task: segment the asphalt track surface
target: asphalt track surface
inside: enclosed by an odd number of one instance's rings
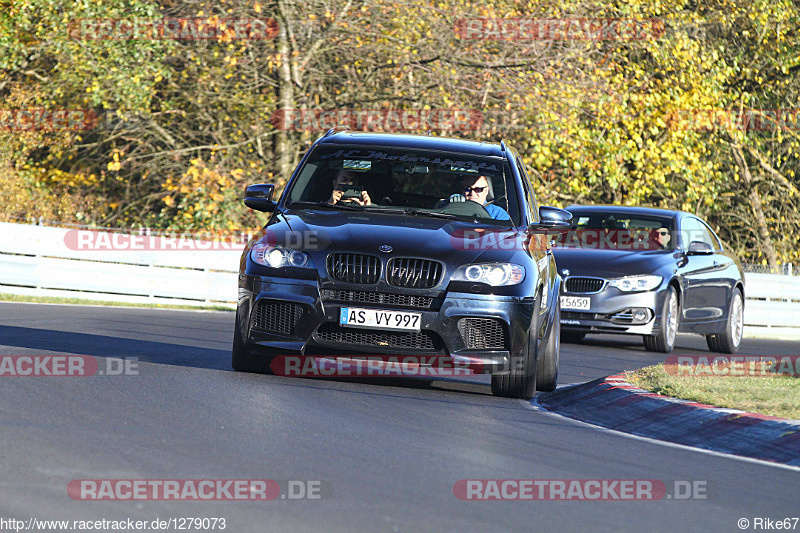
[[[0,377],[0,519],[145,520],[191,517],[226,518],[226,531],[679,531],[740,531],[738,519],[765,518],[774,520],[800,516],[800,470],[710,454],[610,432],[544,412],[528,402],[491,397],[487,377],[470,380],[328,381],[235,373],[229,368],[233,313],[0,303],[0,343],[3,355],[66,354],[139,358],[138,375],[77,377]],[[70,499],[66,485],[75,479],[254,479],[321,480],[326,493],[322,499],[233,502],[147,501],[83,501]],[[674,480],[706,483],[706,499],[638,501],[460,501],[452,491],[458,479],[660,479],[671,492]],[[638,338],[590,337],[582,345],[562,344],[560,384],[581,382],[660,361],[663,357],[645,352]],[[800,355],[799,342],[745,339],[740,355]],[[674,354],[706,354],[704,338],[680,335]]]

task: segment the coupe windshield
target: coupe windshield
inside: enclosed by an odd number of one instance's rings
[[[289,207],[300,207],[304,204],[350,209],[399,213],[409,216],[427,216],[479,221],[483,223],[507,225],[520,223],[517,190],[509,168],[503,158],[479,157],[455,153],[391,148],[326,146],[315,149],[306,162],[288,194]]]
[[[556,246],[563,247],[624,250],[674,250],[674,230],[672,218],[644,216],[614,212],[582,212],[573,210],[573,227],[568,233],[556,236]]]

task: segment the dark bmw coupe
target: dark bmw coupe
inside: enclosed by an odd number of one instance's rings
[[[673,349],[677,331],[705,334],[709,350],[735,354],[742,339],[744,300],[744,277],[740,264],[706,223],[695,215],[686,212],[644,208],[612,206],[571,206],[566,209],[573,215],[572,230],[558,237],[554,251],[559,271],[564,279],[561,294],[561,327],[565,340],[578,343],[587,333],[615,333],[643,335],[645,347],[650,351],[669,352]]]
[[[279,200],[274,201],[272,184],[248,186],[244,204],[272,215],[265,227],[249,242],[241,260],[232,364],[235,370],[269,372],[269,361],[279,354],[359,353],[434,356],[462,363],[474,363],[491,376],[493,394],[529,399],[536,390],[554,390],[558,374],[560,277],[557,272],[547,235],[570,229],[570,215],[566,211],[538,205],[520,156],[506,145],[424,136],[357,133],[332,130],[315,142],[297,167]]]

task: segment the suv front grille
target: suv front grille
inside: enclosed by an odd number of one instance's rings
[[[571,277],[566,279],[565,287],[567,292],[574,293],[595,293],[600,291],[603,287],[605,283],[605,280],[600,278],[578,277]]]
[[[260,301],[254,310],[253,327],[265,331],[287,335],[293,335],[296,325],[302,313],[302,309],[300,305],[287,302],[265,301]]]
[[[373,284],[378,281],[380,273],[380,262],[377,257],[368,255],[351,253],[330,253],[327,259],[327,267],[329,276],[333,279],[344,282],[362,284]]]
[[[400,287],[413,288],[431,288],[435,286],[439,283],[442,273],[442,267],[441,263],[424,259],[406,258],[392,258],[388,263],[386,276],[388,284]]]
[[[395,307],[409,307],[425,309],[431,309],[433,302],[433,298],[427,296],[392,294],[363,291],[338,290],[322,289],[322,296],[323,300],[343,302],[354,302],[372,304],[378,304]]]
[[[467,349],[494,349],[501,350],[506,348],[504,329],[500,321],[493,318],[482,318],[470,317],[460,319],[457,326],[465,345]]]
[[[426,331],[414,332],[397,332],[375,331],[367,329],[351,328],[344,328],[333,322],[327,322],[318,328],[316,336],[319,340],[323,341],[356,345],[378,347],[406,348],[433,351],[440,350],[443,344],[438,336],[434,333]]]

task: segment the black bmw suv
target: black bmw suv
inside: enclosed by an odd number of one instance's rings
[[[232,366],[238,371],[267,372],[275,355],[340,353],[429,355],[459,363],[474,363],[491,376],[494,395],[530,399],[536,390],[549,391],[556,387],[559,351],[560,279],[550,248],[550,234],[567,231],[572,215],[559,209],[537,205],[524,164],[518,154],[506,145],[427,136],[359,133],[333,129],[316,141],[300,162],[279,200],[274,201],[272,184],[250,185],[245,194],[245,205],[272,214],[267,224],[247,245],[241,259]]]

